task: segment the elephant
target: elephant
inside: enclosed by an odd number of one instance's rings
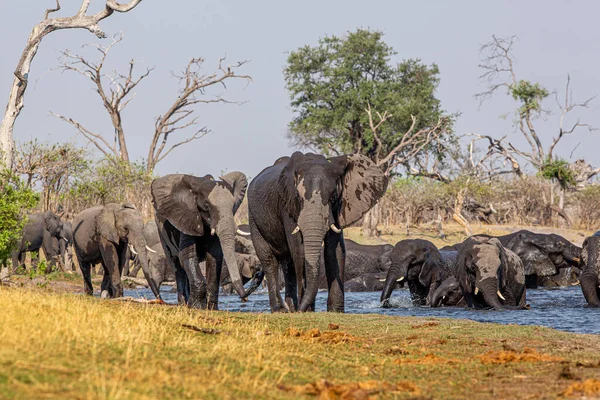
[[[377,282],[373,279],[383,273],[384,278],[391,264],[390,255],[394,247],[390,244],[370,245],[363,245],[349,239],[345,239],[345,247],[346,253],[344,273],[344,284],[353,281],[348,287],[353,291],[378,291],[382,290],[382,283]],[[320,277],[319,289],[327,289],[327,279],[323,270],[321,270]],[[345,285],[345,291],[350,291],[348,290]]]
[[[216,180],[210,174],[203,177],[179,174],[174,174],[155,179],[151,185],[153,203],[156,213],[155,217],[160,239],[168,262],[175,271],[179,303],[184,303],[191,307],[200,308],[218,309],[218,295],[223,262],[225,262],[235,290],[243,300],[246,296],[239,270],[235,249],[236,225],[234,219],[234,215],[242,202],[247,188],[247,180],[243,172],[231,172]],[[200,265],[204,261],[206,278],[202,272]]]
[[[166,263],[164,252],[161,246],[155,246],[160,243],[160,238],[156,221],[152,220],[144,223],[143,233],[147,246],[155,251],[160,253],[152,257],[155,265],[160,271],[164,270],[161,264],[164,259]],[[141,269],[141,265],[137,257],[133,255],[132,259],[134,266],[130,271],[129,263],[127,263],[123,271],[123,276],[127,276],[136,277]],[[163,277],[162,281],[170,280]]]
[[[503,246],[511,250],[521,258],[525,268],[526,281],[527,287],[532,288],[537,287],[538,277],[553,276],[559,273],[560,269],[571,267],[579,267],[579,263],[581,258],[581,248],[573,244],[563,237],[555,234],[543,234],[535,233],[525,230],[521,230],[514,233],[497,237]],[[476,235],[479,237],[491,237],[486,235]]]
[[[582,262],[583,268],[580,279],[581,283],[581,288],[589,308],[590,307],[600,308],[600,231],[584,240],[582,247]]]
[[[148,247],[153,251],[148,253],[148,263],[151,277],[159,288],[164,281],[175,281],[175,271],[168,263],[161,243],[160,242]]]
[[[408,239],[397,242],[390,256],[391,264],[387,274],[385,283],[380,299],[384,307],[390,307],[389,300],[394,289],[399,282],[402,286],[406,280],[408,284],[412,300],[414,305],[430,305],[433,294],[436,289],[444,280],[453,275],[453,267],[458,253],[454,251],[448,251],[440,252],[432,242],[421,239]]]
[[[60,216],[50,211],[46,211],[29,215],[24,227],[21,239],[16,248],[12,253],[12,265],[14,272],[24,263],[25,252],[37,252],[42,247],[45,257],[48,263],[47,273],[51,272],[54,265],[59,254],[58,247],[55,248],[53,240],[55,239],[58,241],[63,240],[62,234],[63,226],[63,222]]]
[[[458,254],[455,269],[455,277],[459,284],[467,306],[471,308],[487,308],[491,307],[497,310],[508,309],[526,309],[525,268],[521,259],[516,253],[504,247],[498,238],[474,236],[467,239],[463,244]]]
[[[386,190],[388,179],[380,168],[367,157],[357,154],[345,155],[329,158],[311,153],[294,152],[291,156],[281,157],[255,177],[249,186],[248,195],[249,224],[256,253],[266,274],[271,312],[313,310],[319,282],[321,247],[324,242],[324,265],[328,289],[327,311],[344,312],[344,291],[345,247],[342,229],[357,221],[373,207]],[[285,286],[285,303],[279,291],[279,267],[283,270]]]
[[[93,295],[93,289],[91,279],[91,264],[101,263],[104,271],[103,281],[101,287],[101,297],[123,297],[123,286],[121,280],[121,273],[125,265],[130,260],[130,252],[137,255],[140,261],[144,275],[156,299],[161,300],[158,286],[151,276],[148,261],[148,248],[143,233],[143,222],[141,214],[131,205],[110,203],[103,206],[97,206],[84,210],[75,216],[73,220],[73,235],[75,252],[83,275],[85,294]]]
[[[383,290],[387,272],[378,272],[376,273],[369,273],[363,274],[350,280],[346,280],[344,284],[344,288],[345,292],[375,292]]]
[[[52,244],[53,250],[55,254],[59,255],[63,270],[68,271],[75,271],[75,266],[73,260],[73,241],[72,222],[64,221],[59,235],[60,239],[56,237],[52,237]]]
[[[458,282],[454,276],[450,276],[441,283],[435,290],[431,299],[430,307],[453,306],[461,306],[465,305],[464,299],[462,293],[460,286]]]

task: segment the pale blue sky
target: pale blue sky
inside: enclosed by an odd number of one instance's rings
[[[398,51],[398,59],[420,58],[427,63],[437,63],[442,74],[438,95],[446,111],[462,113],[457,125],[457,133],[477,132],[498,137],[508,133],[516,136],[510,121],[498,117],[515,105],[504,96],[498,96],[480,108],[473,95],[484,89],[478,78],[479,46],[494,34],[498,36],[519,35],[515,50],[518,77],[538,81],[549,89],[563,89],[567,74],[571,73],[574,98],[582,100],[600,93],[598,62],[600,58],[600,40],[597,25],[600,3],[591,1],[566,2],[562,1],[402,1],[310,0],[299,2],[275,1],[177,1],[163,2],[146,0],[130,13],[111,17],[100,24],[109,36],[123,30],[126,38],[111,54],[109,66],[122,69],[132,57],[156,69],[140,86],[137,95],[123,115],[131,157],[137,159],[146,156],[155,117],[162,113],[174,98],[178,86],[170,71],[180,71],[191,57],[205,57],[207,69],[212,69],[220,56],[227,55],[230,61],[252,60],[242,71],[253,77],[253,83],[244,90],[242,85],[230,85],[229,98],[248,102],[242,105],[201,106],[196,113],[212,131],[209,136],[173,151],[157,168],[157,174],[180,172],[200,175],[240,169],[252,177],[280,156],[292,152],[285,135],[292,114],[281,73],[288,52],[306,44],[314,44],[325,34],[341,35],[358,27],[384,31],[386,41]],[[47,71],[57,66],[58,51],[68,48],[76,52],[84,43],[98,43],[99,39],[83,29],[55,32],[45,38],[33,63],[25,107],[15,127],[15,138],[21,141],[33,138],[67,141],[77,136],[75,129],[49,115],[49,110],[74,118],[91,130],[112,136],[110,121],[90,83],[80,76]],[[13,77],[12,73],[31,29],[42,17],[46,8],[54,4],[53,0],[0,1],[0,36],[2,40],[2,58],[0,62],[0,103],[4,106]],[[563,141],[558,153],[568,155],[577,143],[581,142],[573,157],[584,157],[595,166],[600,165],[598,153],[599,136],[583,130],[576,136]],[[538,129],[546,146],[557,131],[558,115],[551,115]],[[600,127],[599,100],[591,110],[580,114],[581,119]],[[77,0],[63,0],[61,15],[73,14],[81,2]],[[96,0],[91,3],[97,10],[105,1]],[[555,109],[553,99],[545,105]]]

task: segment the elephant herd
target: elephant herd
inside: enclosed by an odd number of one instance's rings
[[[123,296],[122,276],[128,274],[130,260],[134,259],[134,276],[141,269],[154,295],[160,300],[159,287],[166,280],[175,280],[179,303],[198,308],[218,309],[218,293],[236,292],[243,301],[266,280],[271,311],[314,311],[317,290],[327,289],[327,311],[344,312],[344,293],[348,291],[381,291],[382,307],[390,306],[393,289],[407,285],[414,304],[434,307],[447,306],[504,309],[527,309],[526,289],[551,282],[562,285],[580,283],[589,306],[600,307],[600,234],[586,238],[581,249],[558,235],[538,234],[524,230],[503,236],[475,235],[461,243],[439,249],[430,241],[419,239],[402,240],[395,245],[363,245],[344,239],[343,229],[356,222],[375,205],[387,188],[388,178],[368,157],[355,154],[327,158],[317,154],[296,152],[290,156],[281,157],[258,174],[249,185],[243,172],[231,172],[220,177],[173,174],[155,179],[150,186],[156,219],[144,224],[141,214],[130,204],[110,204],[89,208],[76,215],[70,225],[51,212],[32,215],[24,231],[23,240],[13,254],[13,265],[21,265],[24,252],[43,248],[47,259],[67,259],[63,249],[72,244],[83,276],[85,292],[92,295],[91,266],[101,263],[105,274],[101,286],[101,297]],[[248,201],[248,225],[236,226],[234,216],[246,196]]]

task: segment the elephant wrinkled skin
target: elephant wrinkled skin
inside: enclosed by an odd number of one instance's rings
[[[24,227],[21,239],[16,248],[12,253],[12,267],[15,272],[19,266],[23,265],[25,253],[30,252],[37,252],[41,247],[48,262],[47,274],[51,271],[59,255],[59,248],[55,244],[54,240],[58,241],[64,240],[62,235],[63,227],[63,222],[59,216],[51,211],[41,213],[37,213],[29,215]]]
[[[589,237],[584,240],[582,254],[582,262],[583,268],[581,275],[581,288],[589,307],[600,307],[600,232],[596,232],[593,236]]]
[[[319,284],[319,262],[323,242],[324,266],[328,290],[327,311],[344,312],[344,287],[345,249],[342,229],[358,220],[371,208],[384,193],[387,186],[387,176],[367,157],[356,154],[327,158],[317,154],[296,152],[290,157],[282,157],[258,174],[250,184],[248,194],[249,223],[255,250],[266,274],[271,311],[303,311],[314,310],[314,304]],[[285,286],[285,303],[279,292],[279,267],[283,270]]]

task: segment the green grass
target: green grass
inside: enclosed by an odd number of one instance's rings
[[[79,295],[54,293],[42,289],[0,287],[0,398],[122,399],[213,398],[293,398],[321,393],[322,399],[375,394],[384,398],[554,398],[570,387],[578,395],[576,385],[600,374],[600,336],[576,335],[539,327],[495,325],[449,319],[391,317],[380,315],[347,315],[324,313],[292,314],[255,314],[199,311],[177,306],[150,305],[102,300]],[[594,395],[595,381],[587,381],[588,395]]]

